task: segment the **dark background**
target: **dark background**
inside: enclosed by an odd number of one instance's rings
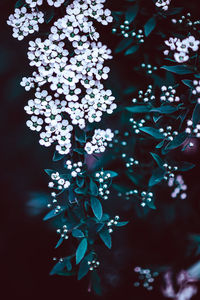
[[[12,38],[11,29],[6,23],[8,16],[12,13],[15,1],[1,0],[0,5],[1,16],[0,21],[1,38],[0,43],[0,67],[1,107],[0,111],[1,139],[0,155],[1,163],[1,211],[0,218],[1,222],[0,239],[1,276],[0,280],[1,294],[7,299],[63,299],[71,297],[76,300],[80,297],[87,299],[95,299],[94,295],[87,293],[87,279],[79,282],[74,278],[49,276],[49,272],[53,264],[52,259],[56,254],[54,247],[57,237],[54,231],[50,228],[49,224],[41,221],[45,211],[41,209],[33,199],[42,198],[45,202],[48,191],[47,186],[47,179],[42,169],[49,167],[53,151],[39,146],[37,134],[29,131],[25,124],[26,116],[23,108],[29,98],[28,94],[19,86],[22,76],[28,76],[31,72],[26,55],[27,47],[27,40],[20,42]],[[126,233],[117,233],[114,237],[113,250],[109,253],[105,252],[105,259],[107,263],[103,277],[106,288],[104,299],[152,299],[164,299],[160,292],[160,285],[163,284],[160,276],[152,293],[142,289],[133,288],[134,276],[133,268],[137,265],[143,266],[148,265],[171,266],[176,270],[187,269],[190,265],[198,260],[199,256],[186,255],[189,243],[188,238],[189,233],[198,233],[200,226],[199,218],[200,214],[199,197],[199,167],[185,175],[186,183],[189,187],[189,201],[181,201],[174,203],[164,202],[155,213],[151,213],[144,221],[137,219],[133,226],[127,227]],[[185,160],[199,162],[199,144],[195,151],[185,154]],[[106,37],[108,46],[111,34]],[[120,61],[116,61],[115,68],[119,67]],[[193,298],[199,299],[200,294]]]

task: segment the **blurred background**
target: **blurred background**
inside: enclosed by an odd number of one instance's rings
[[[0,155],[1,163],[1,188],[0,241],[1,277],[0,282],[2,295],[5,292],[5,299],[55,299],[72,297],[77,300],[79,296],[87,300],[96,298],[87,292],[87,279],[77,282],[76,278],[48,276],[53,264],[52,258],[57,254],[53,247],[57,240],[57,236],[48,223],[43,223],[42,218],[47,209],[41,207],[41,202],[45,205],[48,199],[47,178],[43,170],[50,167],[53,151],[39,146],[37,134],[30,132],[26,125],[26,116],[23,108],[29,98],[29,96],[20,85],[21,78],[31,73],[26,54],[27,48],[27,40],[19,42],[13,38],[11,30],[6,23],[7,18],[13,11],[15,1],[9,0],[1,0],[0,5],[1,16],[0,21],[1,38],[0,45],[1,107],[0,111],[1,139]],[[184,154],[184,160],[196,162],[198,166],[184,176],[185,181],[189,188],[187,201],[169,201],[164,199],[156,212],[152,212],[143,219],[138,219],[125,230],[120,231],[113,235],[114,241],[112,252],[105,252],[105,272],[102,277],[106,287],[105,299],[144,299],[165,299],[162,295],[160,290],[163,280],[161,276],[156,281],[154,290],[150,292],[140,288],[135,288],[133,284],[136,280],[133,268],[138,265],[146,267],[151,265],[171,267],[176,272],[188,268],[200,259],[196,243],[194,247],[189,238],[190,234],[200,235],[199,162],[199,155],[200,147],[197,141],[195,149]],[[123,65],[123,58],[113,64],[113,74],[121,67],[121,72],[118,76],[130,82],[130,74]],[[124,209],[124,217],[128,219],[134,216],[134,211]],[[105,42],[109,45],[113,39],[110,32],[105,38]],[[116,86],[116,81],[111,79],[110,86]],[[200,291],[194,298],[199,299]]]

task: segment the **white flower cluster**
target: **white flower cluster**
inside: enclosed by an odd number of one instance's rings
[[[148,291],[152,291],[154,287],[153,286],[155,279],[159,274],[158,272],[152,272],[152,270],[150,269],[146,269],[138,266],[134,268],[134,270],[138,275],[138,281],[134,282],[134,286],[137,287],[142,286],[148,290]]]
[[[197,124],[195,128],[191,127],[193,126],[193,124],[192,120],[187,120],[187,126],[185,130],[185,132],[189,134],[193,134],[195,137],[200,138],[200,124]]]
[[[168,102],[172,103],[174,102],[178,102],[180,101],[180,97],[176,95],[176,89],[175,89],[171,86],[162,86],[161,89],[162,95],[161,93],[160,100],[164,102]]]
[[[93,136],[91,142],[87,142],[85,145],[85,151],[89,154],[95,153],[99,153],[104,152],[107,145],[107,141],[112,141],[112,139],[114,136],[113,131],[112,133],[111,129],[102,130],[100,129],[95,129],[94,135]]]
[[[190,36],[186,38],[182,40],[181,40],[177,38],[170,37],[169,40],[166,40],[165,43],[170,49],[172,51],[174,51],[174,59],[179,63],[183,63],[189,60],[189,50],[191,50],[195,52],[198,51],[200,42],[199,40],[196,40],[194,36]],[[168,55],[169,54],[169,50],[165,50],[164,53],[164,55]]]
[[[109,180],[111,177],[110,173],[102,171],[101,172],[97,172],[95,175],[95,180],[98,181],[99,187],[98,186],[99,196],[100,196],[105,200],[109,199],[108,198],[109,193],[110,195],[110,191],[108,190],[109,186]]]
[[[33,8],[37,6],[39,6],[43,4],[43,0],[25,0],[25,1],[29,6]],[[64,0],[47,0],[48,5],[52,6],[59,7],[66,1]]]
[[[177,198],[175,197],[180,196],[181,199],[185,199],[187,196],[188,195],[184,192],[187,190],[187,185],[185,185],[183,178],[181,175],[178,175],[174,178],[169,178],[168,182],[168,186],[171,187],[175,187],[172,193],[171,192],[171,197],[173,198]]]
[[[99,267],[100,263],[100,262],[95,259],[91,260],[93,261],[88,261],[89,269],[90,271],[94,271],[93,270]]]
[[[51,188],[54,188],[59,190],[66,189],[70,186],[70,182],[67,180],[66,180],[60,176],[59,172],[56,172],[51,174],[51,179],[54,181],[49,182],[48,186]]]
[[[24,39],[27,35],[32,34],[37,31],[39,31],[39,25],[37,24],[41,24],[44,23],[44,15],[42,12],[33,10],[32,8],[31,12],[28,12],[26,7],[22,7],[21,9],[16,8],[13,14],[10,15],[8,21],[7,19],[7,24],[12,27],[13,27],[13,32],[12,36],[18,39],[19,41]]]
[[[115,216],[115,218],[108,221],[107,224],[107,225],[109,229],[108,228],[109,233],[112,233],[113,231],[113,226],[116,226],[118,224],[120,217],[119,216]]]
[[[57,229],[57,233],[61,236],[62,239],[68,239],[69,238],[68,234],[68,230],[66,225],[63,225],[62,228]]]
[[[145,103],[147,103],[147,102],[155,100],[155,95],[153,93],[153,89],[152,85],[148,85],[148,87],[146,91],[140,90],[138,92],[138,96],[139,100],[140,100]],[[138,99],[137,98],[133,98],[132,101],[134,104],[138,102]]]
[[[159,132],[163,133],[164,136],[166,140],[173,141],[174,137],[178,135],[178,131],[173,131],[172,126],[168,126],[164,129],[165,128],[159,128]]]
[[[82,174],[82,169],[83,163],[80,161],[76,163],[72,163],[69,159],[68,161],[67,159],[66,164],[67,169],[71,171],[71,176],[73,177],[77,177],[77,175]]]
[[[192,90],[193,95],[200,95],[200,80],[193,80],[193,83],[194,87],[193,92]],[[197,101],[200,105],[200,98],[198,98]]]
[[[168,10],[168,6],[170,5],[171,0],[157,0],[157,3],[156,1],[155,5],[165,11]]]
[[[99,35],[89,18],[93,18],[105,26],[112,21],[111,12],[107,9],[103,9],[104,0],[90,1],[75,0],[72,4],[67,6],[65,16],[57,20],[51,28],[50,33],[47,39],[43,41],[39,38],[34,41],[29,41],[28,57],[30,61],[30,65],[36,67],[38,70],[33,72],[32,77],[22,79],[21,85],[28,91],[32,88],[36,88],[35,98],[28,101],[28,105],[25,108],[26,112],[31,115],[31,119],[26,123],[31,130],[41,131],[40,136],[40,144],[47,147],[56,141],[57,142],[56,149],[60,154],[68,154],[71,147],[71,132],[73,129],[73,125],[78,125],[82,130],[86,125],[86,121],[91,123],[100,121],[104,112],[111,114],[116,107],[111,90],[106,90],[100,80],[107,80],[110,69],[104,65],[105,60],[112,58],[110,49],[105,45],[98,41]],[[108,131],[96,130],[91,143],[93,151],[97,153],[105,151],[106,142],[112,139],[112,134]],[[65,40],[69,40],[72,44],[75,52],[71,55],[65,47]],[[41,0],[33,1],[26,0],[31,7],[42,4]],[[71,120],[70,124],[66,119],[66,114],[68,114]],[[89,143],[85,149],[89,149]]]

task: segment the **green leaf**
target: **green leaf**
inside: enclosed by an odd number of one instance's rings
[[[193,81],[191,80],[185,79],[181,81],[187,86],[193,89]]]
[[[165,172],[165,170],[158,168],[154,170],[148,184],[149,187],[151,187],[158,184],[163,180]]]
[[[43,219],[45,221],[58,216],[59,215],[65,210],[65,207],[61,208],[57,213],[57,210],[55,209],[51,210],[48,214],[47,213]]]
[[[83,258],[87,250],[87,238],[83,238],[78,247],[76,251],[76,264],[79,264],[80,262]]]
[[[197,103],[194,109],[192,117],[193,125],[194,129],[199,122],[200,120],[200,104],[198,103]]]
[[[121,227],[126,225],[130,222],[126,221],[121,221],[123,222],[119,222],[114,226]]]
[[[170,114],[178,110],[178,107],[177,106],[167,105],[162,105],[162,106],[155,108],[151,109],[151,112],[158,112],[164,114]]]
[[[81,230],[77,229],[73,229],[72,232],[72,236],[77,238],[81,238],[84,237],[84,234]]]
[[[170,143],[169,142],[165,148],[167,150],[169,150],[174,149],[178,147],[187,139],[188,135],[186,132],[181,132],[183,133],[179,133]]]
[[[71,271],[72,269],[72,265],[70,259],[66,259],[66,267],[68,271]]]
[[[53,157],[53,161],[58,161],[65,157],[65,155],[63,154],[58,153],[60,152],[55,151]]]
[[[96,197],[91,197],[91,207],[94,214],[97,219],[100,220],[102,217],[103,212],[101,203],[100,202]]]
[[[98,196],[99,191],[98,188],[97,184],[91,179],[90,180],[90,186],[89,184],[90,188],[91,194],[95,196]]]
[[[23,0],[18,0],[15,5],[15,8],[19,8],[23,6],[25,3],[25,1]]]
[[[63,240],[63,238],[60,238],[57,243],[55,247],[56,248],[57,248],[62,244]]]
[[[137,15],[139,8],[138,4],[136,4],[132,6],[131,4],[130,8],[126,11],[125,15],[125,19],[130,23],[133,22],[133,21]]]
[[[56,173],[56,171],[51,169],[47,169],[43,170],[51,177],[52,173]]]
[[[106,246],[110,249],[112,246],[112,242],[110,233],[109,233],[107,228],[104,227],[99,233],[99,235],[102,240]]]
[[[74,191],[75,191],[75,193],[84,195],[86,193],[86,189],[85,188],[81,188],[77,187]]]
[[[130,55],[134,53],[139,49],[139,45],[134,45],[132,46],[128,49],[125,51],[125,55]]]
[[[77,148],[73,149],[73,151],[78,153],[78,154],[82,155],[86,154],[86,151],[84,149],[80,148]]]
[[[115,53],[119,53],[123,51],[133,43],[133,38],[131,37],[132,38],[128,38],[122,39],[115,49]]]
[[[160,158],[158,154],[154,153],[150,152],[152,153],[150,153],[160,168],[163,168],[164,161]]]
[[[156,21],[155,17],[153,17],[149,19],[144,26],[144,32],[146,37],[155,29],[156,25]]]
[[[65,266],[65,259],[64,261],[60,262],[62,261],[57,262],[52,269],[50,273],[50,275],[54,275],[59,273],[59,272],[63,271],[63,270]]]
[[[190,74],[194,73],[194,69],[189,66],[185,65],[181,65],[167,66],[165,66],[165,65],[160,68],[163,69],[164,69],[171,72],[182,75],[186,74]]]
[[[151,107],[146,105],[137,105],[130,107],[126,107],[126,111],[127,110],[133,113],[145,113],[150,111],[151,109]]]
[[[163,139],[164,137],[163,133],[161,133],[158,129],[150,127],[141,127],[140,130],[150,135],[156,139]]]

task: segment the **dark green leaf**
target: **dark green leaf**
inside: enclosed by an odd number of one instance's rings
[[[79,264],[80,262],[83,258],[87,250],[87,238],[83,238],[78,247],[76,251],[76,264]]]
[[[73,229],[72,232],[72,236],[77,238],[81,238],[84,237],[84,234],[81,230],[77,229]]]
[[[102,240],[106,246],[110,249],[112,246],[112,242],[110,233],[109,233],[107,228],[104,227],[99,233],[99,235]]]
[[[63,262],[60,261],[55,264],[50,273],[50,275],[54,275],[57,274],[62,271],[65,267],[65,260],[61,261]]]
[[[154,153],[150,153],[160,168],[163,168],[164,161],[160,158],[158,154]]]
[[[115,49],[115,53],[119,53],[123,51],[133,43],[133,38],[124,38],[126,39],[122,39]]]
[[[82,155],[86,153],[86,151],[84,149],[80,148],[75,148],[77,149],[73,149],[73,151],[78,153]]]
[[[76,185],[77,183],[78,187],[82,188],[80,187],[83,187],[84,183],[84,178],[77,176],[76,179]]]
[[[188,135],[186,132],[181,132],[183,133],[180,133],[167,145],[165,149],[168,150],[174,149],[178,147],[187,139]]]
[[[88,273],[89,269],[88,261],[91,261],[93,257],[91,253],[86,256],[85,257],[81,262],[79,267],[78,276],[78,280],[80,280]]]
[[[165,140],[163,140],[158,144],[156,146],[157,149],[161,148],[164,144]]]
[[[56,171],[51,169],[47,169],[43,170],[51,177],[52,173],[56,173]]]
[[[185,65],[176,65],[172,66],[162,66],[161,69],[164,69],[171,72],[182,75],[186,74],[190,74],[194,73],[194,69],[189,66]]]
[[[25,1],[23,0],[18,0],[15,5],[15,8],[19,8],[23,6],[25,3]]]
[[[197,103],[194,109],[192,117],[193,125],[194,129],[199,122],[200,120],[200,104]]]
[[[100,278],[95,270],[94,270],[91,275],[91,282],[92,288],[97,295],[101,295],[102,293],[100,282]]]
[[[97,219],[100,220],[102,217],[103,212],[101,203],[100,202],[96,197],[91,197],[91,207],[94,214]]]
[[[155,17],[153,17],[149,19],[144,26],[144,32],[146,37],[155,29],[156,25],[156,21]]]
[[[133,5],[132,7],[132,4],[126,12],[125,15],[126,20],[130,22],[129,23],[133,22],[133,21],[137,15],[139,8],[138,4]]]
[[[192,163],[188,162],[183,162],[178,164],[177,164],[179,172],[180,171],[187,171],[195,167],[196,166]]]
[[[130,107],[126,107],[126,111],[127,110],[133,113],[145,113],[150,111],[151,109],[151,107],[146,105],[137,105]]]
[[[75,129],[75,136],[77,141],[81,143],[85,143],[86,141],[86,136],[85,132],[78,127]]]
[[[103,172],[105,173],[103,174],[108,175],[109,173],[110,177],[110,178],[114,178],[114,177],[118,176],[118,173],[117,173],[113,171],[107,170]]]
[[[54,8],[52,7],[48,7],[48,8],[45,14],[45,18],[43,19],[45,19],[45,23],[48,23],[46,24],[50,23],[50,22],[53,18],[55,14]]]
[[[140,130],[150,135],[156,139],[163,139],[164,137],[163,133],[161,133],[158,129],[150,127],[141,127]]]
[[[67,270],[70,271],[72,270],[72,265],[70,259],[66,259],[66,262],[65,262]]]
[[[134,53],[139,49],[139,45],[134,45],[132,46],[128,49],[125,51],[125,55],[130,55]]]

